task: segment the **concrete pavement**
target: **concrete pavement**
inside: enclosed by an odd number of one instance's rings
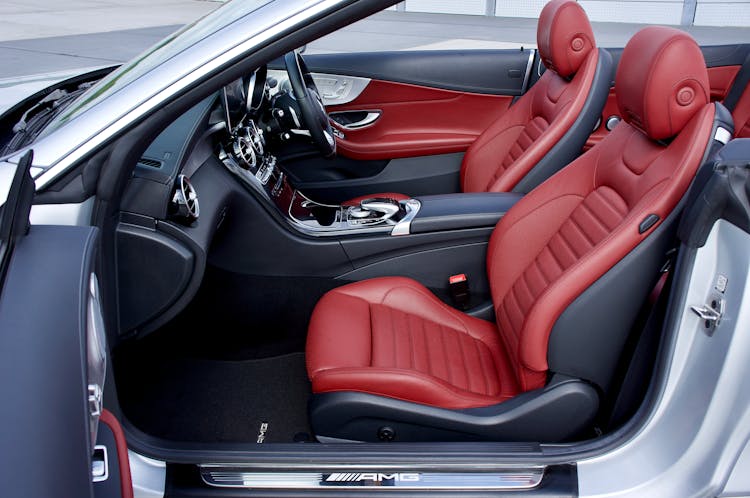
[[[0,5],[0,41],[53,37],[115,31],[169,25],[183,25],[199,18],[217,8],[222,3],[212,0],[1,0]]]

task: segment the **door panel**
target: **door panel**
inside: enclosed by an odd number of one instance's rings
[[[338,139],[339,153],[349,158],[361,160],[376,160],[464,152],[482,132],[510,106],[513,96],[473,94],[373,79],[358,98],[347,104],[327,107],[329,113],[348,111],[367,111],[380,113],[380,117],[368,126],[356,129],[348,129],[338,124],[333,125],[344,135]]]
[[[534,51],[529,49],[523,50],[512,49],[504,50],[409,51],[310,55],[305,55],[305,61],[312,72],[333,75],[355,76],[472,93],[518,96],[525,91],[524,81],[527,77],[527,69],[530,69]]]
[[[393,179],[408,177],[410,195],[456,192],[459,185],[459,167],[453,168],[447,177],[443,159],[464,152],[488,126],[509,108],[514,98],[522,94],[527,87],[534,54],[533,50],[464,50],[460,51],[418,51],[311,55],[304,57],[312,73],[328,82],[321,92],[327,96],[327,110],[334,115],[335,127],[338,132],[338,159],[325,162],[298,153],[283,163],[299,188],[316,190],[328,200],[345,200],[353,188],[364,194],[393,189]],[[401,173],[394,169],[412,165],[402,159],[424,159],[428,162],[435,157],[435,171],[420,166]],[[349,88],[343,83],[357,78],[357,88]]]
[[[741,66],[739,65],[731,65],[729,66],[721,66],[709,67],[708,70],[709,81],[712,101],[722,101],[726,96]]]
[[[107,450],[96,440],[117,423],[102,422],[102,395],[107,363],[106,337],[95,265],[98,249],[98,229],[90,226],[28,226],[34,191],[34,182],[29,173],[33,156],[29,150],[20,160],[18,166],[8,162],[0,162],[0,178],[13,181],[0,181],[0,203],[4,203],[0,220],[0,369],[0,450],[3,454],[0,476],[3,497],[102,496],[133,496],[118,492],[131,485],[129,476],[118,467],[109,481]],[[117,485],[118,494],[98,492],[111,483]]]
[[[5,454],[0,472],[4,497],[90,496],[92,492],[91,467],[91,442],[87,396],[86,357],[87,296],[96,247],[96,229],[88,227],[33,226],[15,245],[0,298],[0,396],[4,400],[0,415],[0,447]]]

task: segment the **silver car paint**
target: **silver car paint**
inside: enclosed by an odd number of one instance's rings
[[[85,68],[19,77],[0,79],[0,115],[17,103],[39,91],[69,78],[99,69],[104,66]]]
[[[746,387],[750,374],[750,335],[747,330],[750,319],[750,282],[747,275],[750,265],[750,235],[721,219],[713,228],[705,246],[698,250],[686,300],[678,305],[682,315],[674,348],[668,355],[670,359],[666,388],[649,420],[635,437],[615,451],[578,463],[580,496],[599,497],[629,496],[650,497],[694,497],[716,496],[721,492],[750,434],[750,390]],[[704,304],[712,292],[719,273],[728,276],[729,282],[725,295],[726,309],[723,319],[711,338],[704,332],[701,320],[690,310],[690,306]]]
[[[166,463],[143,456],[128,449],[128,454],[132,480],[133,484],[134,498],[159,498],[163,497],[165,492],[166,470]]]
[[[747,250],[750,236],[724,222],[718,222],[705,247],[700,250],[691,279],[691,290],[687,301],[682,303],[683,315],[668,374],[667,386],[654,413],[635,437],[613,452],[579,462],[579,488],[582,496],[703,496],[719,494],[726,484],[726,492],[735,496],[748,491],[746,464],[750,459],[745,451],[730,481],[730,476],[750,433],[750,396],[745,381],[750,377],[750,337],[744,329],[750,321],[750,299],[746,298],[750,255]],[[306,1],[277,0],[160,66],[60,129],[34,144],[37,165],[47,170],[37,178],[37,187],[43,187],[98,146],[190,86],[240,58],[279,34],[302,25],[312,15],[343,3],[335,0]],[[689,305],[703,303],[719,270],[730,277],[730,288],[727,292],[727,316],[712,338],[705,336],[698,320],[689,310]],[[131,453],[134,481],[139,496],[163,496],[163,464],[154,460],[143,466],[144,457]],[[0,186],[7,185],[15,165],[0,162]],[[0,201],[4,201],[6,192],[0,187]],[[56,222],[54,214],[44,221]],[[70,220],[70,213],[62,217]]]

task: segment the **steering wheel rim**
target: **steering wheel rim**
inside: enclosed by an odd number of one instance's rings
[[[293,51],[283,56],[293,94],[302,115],[302,121],[309,131],[313,141],[324,157],[330,157],[336,154],[336,139],[322,100],[312,77],[300,53]]]

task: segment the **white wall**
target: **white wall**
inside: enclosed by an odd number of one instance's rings
[[[717,26],[731,26],[746,27],[750,26],[750,2],[743,0],[698,0],[694,25]]]
[[[684,0],[579,0],[592,21],[679,25],[681,23]],[[750,26],[750,0],[697,0],[694,25],[717,26],[735,26],[746,27]],[[487,6],[492,4],[492,0],[406,0],[399,7],[407,11],[459,14],[482,15],[487,11]],[[505,17],[537,18],[547,0],[495,0],[495,15]]]
[[[406,11],[443,13],[454,14],[468,14],[481,15],[485,14],[486,4],[486,0],[463,0],[459,1],[451,0],[405,0]]]

